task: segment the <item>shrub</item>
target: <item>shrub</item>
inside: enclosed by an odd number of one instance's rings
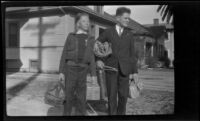
[[[146,65],[147,64],[149,68],[155,68],[157,63],[158,63],[158,59],[154,57],[148,57],[146,61]]]
[[[170,59],[168,58],[166,58],[164,64],[165,62],[165,67],[169,68],[170,64]]]
[[[162,57],[158,59],[160,60],[158,61],[160,61],[164,63],[164,67],[165,67],[169,68],[170,64],[170,59],[167,57]]]

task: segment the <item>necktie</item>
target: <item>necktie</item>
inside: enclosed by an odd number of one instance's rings
[[[119,36],[121,36],[122,32],[122,28],[119,28]]]

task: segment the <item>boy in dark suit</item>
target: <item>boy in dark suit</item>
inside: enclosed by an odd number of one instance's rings
[[[60,72],[59,77],[60,80],[65,80],[65,98],[66,102],[64,105],[64,110],[63,115],[70,116],[72,111],[72,106],[75,106],[75,115],[83,115],[81,116],[87,115],[86,110],[86,80],[87,74],[90,69],[91,73],[93,82],[94,81],[96,81],[96,69],[93,51],[94,37],[91,37],[88,32],[89,30],[89,25],[90,21],[89,19],[89,15],[85,13],[78,13],[75,20],[76,26],[76,32],[72,33],[69,34],[65,43],[63,53],[61,57],[59,71]]]
[[[101,34],[97,40],[98,41],[102,43],[107,42],[111,44],[112,54],[105,58],[102,58],[96,57],[97,63],[98,68],[102,68],[106,65],[117,69],[118,71],[119,72],[110,71],[106,71],[106,80],[108,99],[108,109],[109,115],[125,115],[126,111],[126,106],[129,90],[129,79],[133,79],[138,80],[138,77],[137,72],[138,74],[137,65],[137,60],[135,51],[134,42],[135,40],[132,32],[127,28],[129,21],[131,12],[130,9],[123,7],[116,9],[116,18],[118,22],[116,26],[106,29],[104,33]]]

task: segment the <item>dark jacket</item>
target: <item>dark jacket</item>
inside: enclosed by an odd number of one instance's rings
[[[65,71],[64,64],[67,61],[65,60],[69,60],[76,61],[78,58],[78,40],[75,36],[75,33],[69,33],[69,34],[65,43],[62,55],[60,61],[59,72],[62,73]],[[90,68],[90,71],[92,76],[96,76],[96,67],[94,55],[93,51],[94,41],[94,37],[90,36],[87,39],[87,45],[84,55],[83,59],[83,63],[88,64]]]
[[[119,62],[120,68],[121,70],[124,75],[130,75],[128,74],[138,73],[137,64],[137,56],[135,48],[135,38],[133,34],[129,29],[125,28],[121,36],[119,36],[114,26],[111,28],[107,29],[101,34],[97,40],[101,42],[107,42],[111,43],[112,53],[111,55],[105,58],[96,58],[97,60],[99,59],[103,61],[104,61],[105,65],[117,68]]]

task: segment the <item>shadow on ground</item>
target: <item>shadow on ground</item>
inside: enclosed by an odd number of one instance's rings
[[[22,82],[7,90],[6,89],[7,103],[16,96],[28,85],[34,80],[36,79],[34,78],[38,78],[36,77],[40,74],[38,73],[35,74],[29,78]]]
[[[129,115],[150,115],[167,114],[173,114],[174,112],[174,93],[172,92],[163,91],[149,90],[143,90],[138,98],[134,99],[129,99],[127,103],[127,110],[126,114]]]
[[[96,111],[98,115],[107,115],[107,102],[103,100],[89,100],[86,102],[90,105],[91,105],[92,108]],[[90,106],[87,106],[87,110],[92,110],[88,107]]]
[[[62,116],[63,110],[63,106],[58,106],[60,107],[51,107],[48,109],[47,116]]]
[[[107,115],[107,105],[106,107],[107,102],[102,100],[88,100],[87,103],[87,107],[86,107],[88,112],[92,113],[93,111],[94,109],[95,111],[98,115]],[[62,116],[63,110],[63,106],[53,106],[55,107],[50,107],[47,112],[47,116]],[[74,114],[74,107],[72,110],[72,117]],[[90,105],[91,107],[88,106]],[[93,109],[90,108],[92,107]]]

